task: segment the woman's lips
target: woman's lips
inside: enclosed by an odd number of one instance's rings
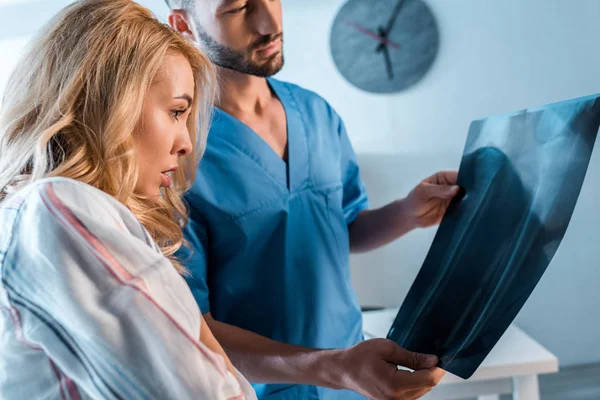
[[[161,182],[161,187],[165,187],[166,188],[171,187],[172,182],[171,181],[171,177],[165,173],[161,173],[162,183]]]

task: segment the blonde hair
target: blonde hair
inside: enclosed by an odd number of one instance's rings
[[[173,256],[183,243],[182,227],[188,218],[181,196],[193,181],[197,165],[204,150],[215,92],[215,71],[208,58],[170,27],[157,21],[150,11],[130,0],[82,0],[74,3],[62,10],[30,45],[17,70],[13,72],[6,87],[0,119],[0,201],[29,183],[47,177],[61,176],[84,182],[113,196],[131,210],[151,234],[163,252],[180,272],[185,271]],[[173,175],[173,188],[163,189],[161,200],[151,200],[134,193],[138,175],[138,165],[134,142],[139,127],[143,102],[146,93],[167,54],[181,54],[189,61],[194,75],[196,91],[187,124],[195,151],[179,160],[180,169]]]

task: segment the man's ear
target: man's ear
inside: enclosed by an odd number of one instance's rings
[[[178,9],[174,9],[169,12],[168,20],[169,24],[173,29],[181,34],[188,39],[197,44],[197,39],[195,36],[193,26],[193,22],[189,15],[186,11]]]

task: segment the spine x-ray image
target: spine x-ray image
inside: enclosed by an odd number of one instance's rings
[[[438,355],[442,368],[466,380],[473,374],[515,318],[541,278],[559,246],[570,220],[582,186],[600,124],[600,94],[473,122],[470,128],[459,171],[458,182],[463,191],[451,204],[440,226],[424,263],[403,304],[387,337],[409,350]]]

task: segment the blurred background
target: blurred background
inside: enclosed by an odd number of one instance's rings
[[[351,85],[337,70],[329,48],[333,21],[346,0],[283,0],[286,65],[278,77],[316,91],[331,103],[344,120],[358,157],[373,206],[378,206],[405,195],[421,179],[441,169],[458,169],[470,121],[475,119],[600,92],[600,0],[426,0],[439,28],[439,51],[432,67],[415,86],[394,94],[370,94]],[[596,148],[577,206],[563,242],[544,276],[514,323],[557,356],[563,370],[588,371],[589,386],[560,399],[600,399],[600,223],[600,156]],[[401,304],[424,259],[435,234],[435,229],[414,232],[382,250],[351,258],[354,284],[362,306],[397,307]],[[0,0],[0,93],[12,68],[27,68],[18,64],[20,54],[29,39],[48,19],[69,2],[61,0]],[[164,22],[168,9],[162,0],[140,0],[141,4],[151,9]]]

